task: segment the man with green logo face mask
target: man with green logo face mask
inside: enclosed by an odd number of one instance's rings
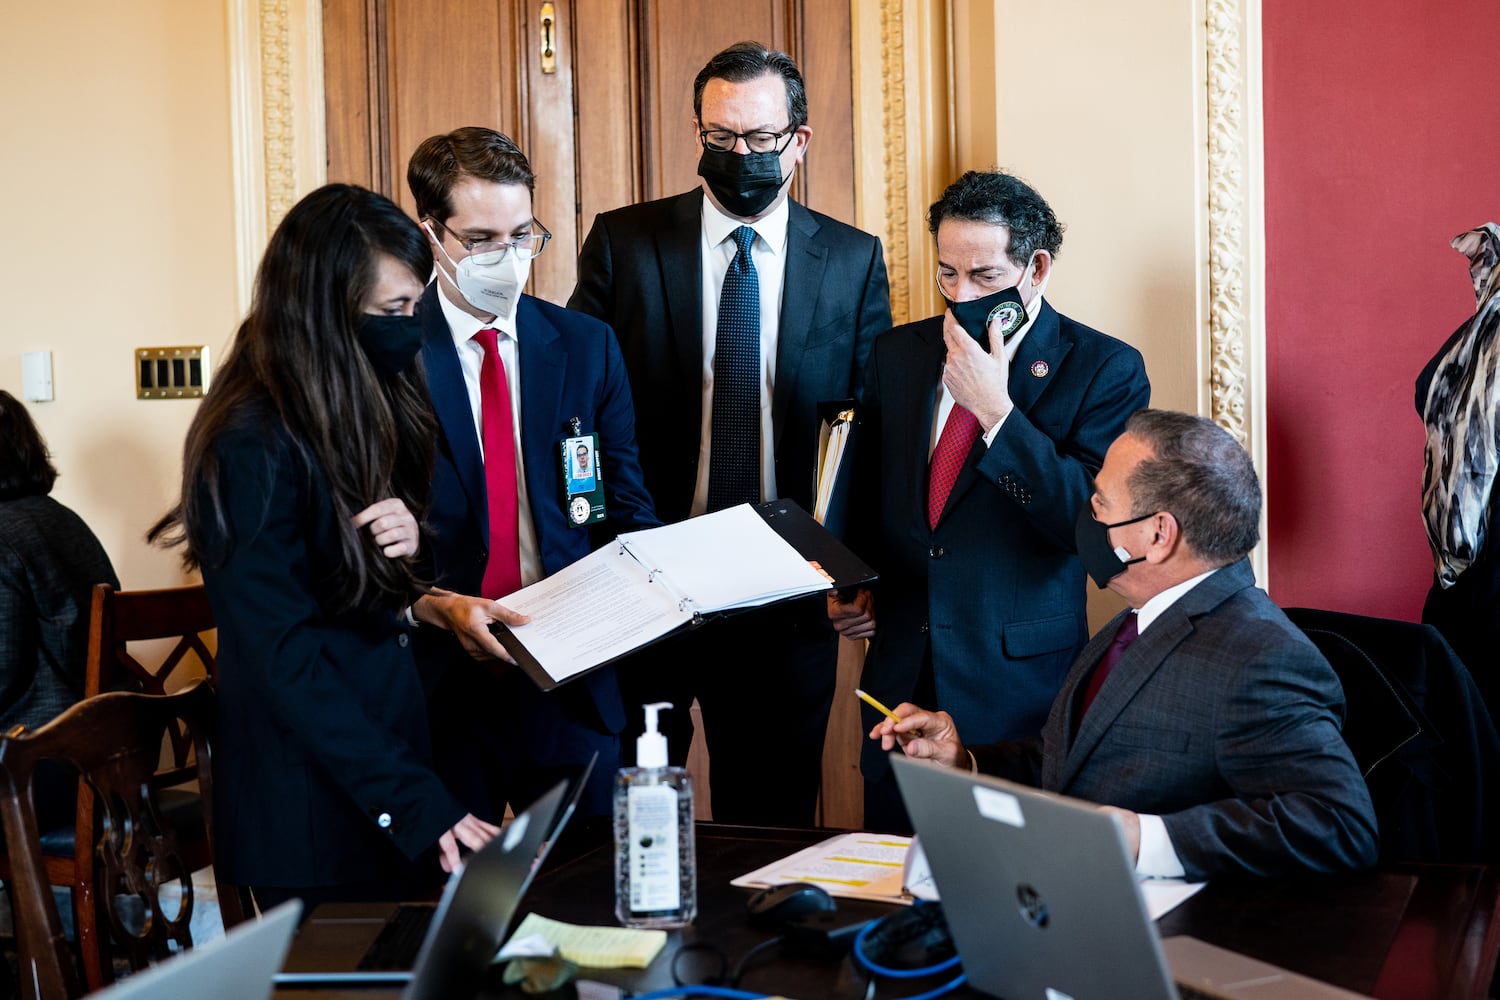
[[[1054,311],[1044,297],[1063,230],[1044,198],[1009,174],[968,172],[948,188],[928,212],[938,258],[936,281],[948,307],[943,315],[897,328],[878,338],[864,375],[854,494],[861,503],[852,517],[850,544],[881,573],[874,590],[829,602],[829,614],[841,634],[873,640],[859,686],[887,705],[911,701],[947,711],[986,742],[1038,734],[1067,670],[1087,637],[1085,576],[1076,552],[1074,526],[1107,449],[1133,411],[1149,404],[1149,386],[1139,351]],[[868,746],[861,765],[866,778],[865,823],[870,829],[910,829],[884,755]],[[867,728],[878,719],[867,709]]]

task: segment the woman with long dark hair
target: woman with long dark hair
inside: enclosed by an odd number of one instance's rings
[[[424,589],[412,570],[422,505],[430,480],[435,426],[417,356],[422,332],[412,314],[432,259],[420,229],[385,197],[350,185],[327,185],[295,204],[272,236],[260,266],[251,307],[187,434],[181,502],[150,533],[151,540],[186,545],[185,562],[200,569],[219,628],[218,685],[220,720],[214,759],[217,863],[230,880],[252,887],[262,908],[294,895],[310,906],[326,900],[388,898],[419,891],[437,880],[432,848],[447,871],[458,862],[460,844],[475,850],[499,831],[464,811],[432,771],[425,707],[403,612]]]

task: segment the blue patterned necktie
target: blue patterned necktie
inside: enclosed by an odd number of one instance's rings
[[[758,277],[750,254],[756,233],[749,226],[740,226],[732,234],[738,249],[727,270],[720,295],[713,371],[708,512],[743,503],[760,501],[760,415],[761,411],[760,304]]]

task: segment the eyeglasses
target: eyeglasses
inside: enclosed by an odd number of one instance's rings
[[[552,235],[539,221],[533,220],[532,227],[541,231],[509,241],[476,241],[464,240],[443,223],[435,219],[429,220],[452,236],[468,253],[470,259],[480,266],[491,266],[503,261],[508,251],[514,249],[519,260],[530,260],[541,254]]]
[[[783,132],[756,131],[740,133],[725,129],[700,130],[700,140],[705,148],[721,151],[732,151],[738,140],[743,139],[751,152],[758,153],[775,152],[779,154],[785,150],[786,146],[777,147],[777,141],[796,132],[796,126],[790,126]]]

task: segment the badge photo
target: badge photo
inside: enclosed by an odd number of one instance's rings
[[[575,418],[569,422],[571,433],[560,441],[559,447],[562,507],[570,526],[581,527],[605,520],[605,503],[601,470],[599,466],[599,439],[596,433],[582,434],[579,429],[580,420]]]

